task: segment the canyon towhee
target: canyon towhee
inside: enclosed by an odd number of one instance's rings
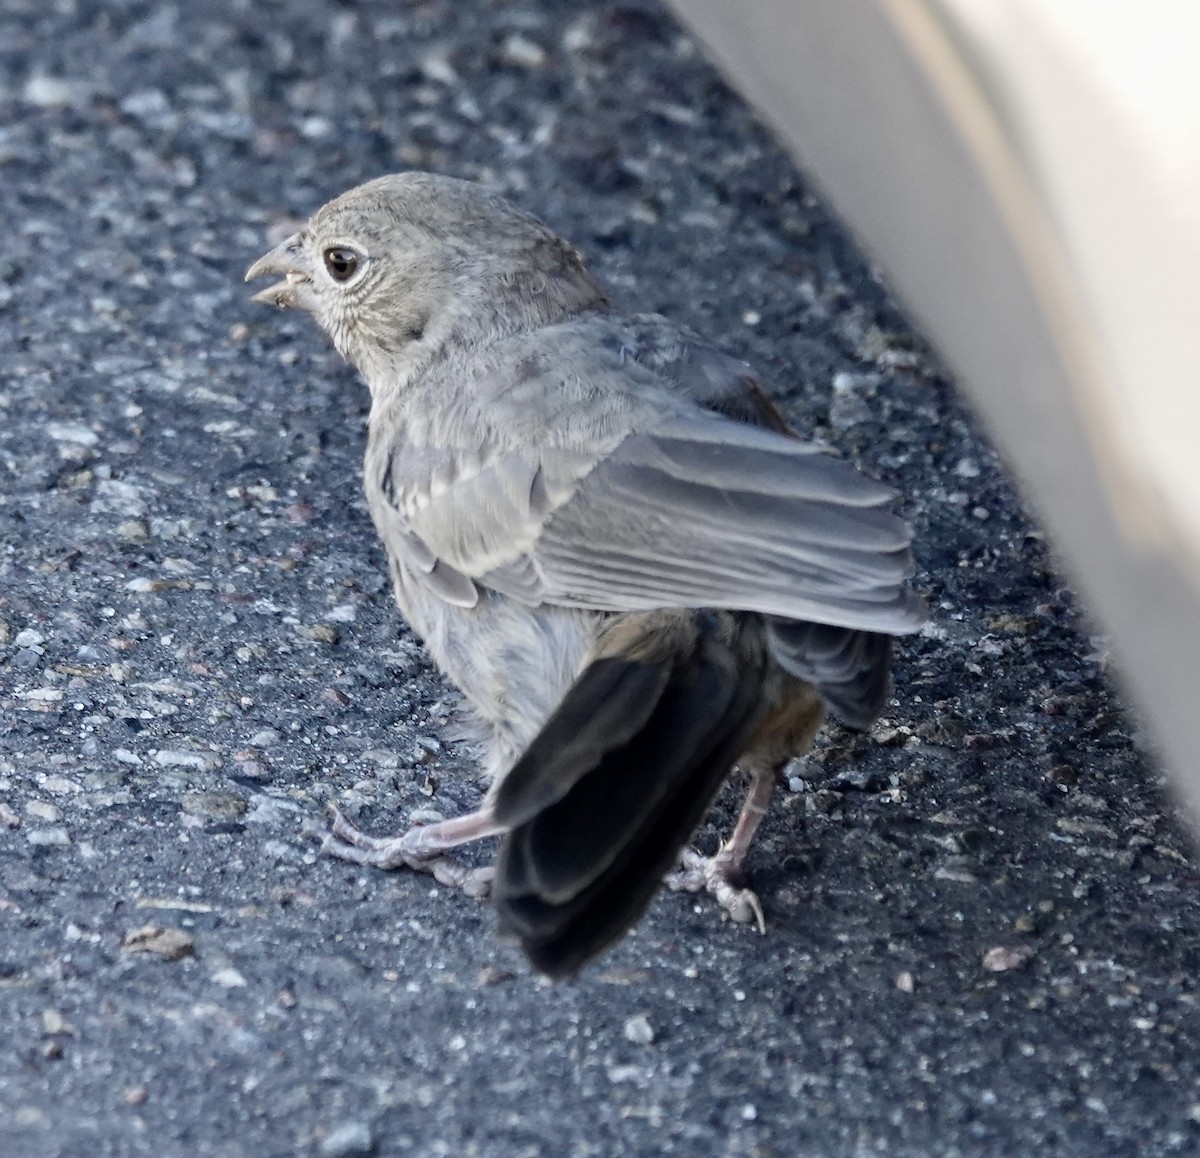
[[[337,814],[326,850],[361,865],[421,867],[480,896],[490,886],[503,929],[518,938],[535,966],[554,977],[571,974],[628,930],[661,884],[711,891],[736,920],[763,922],[758,899],[739,883],[746,854],[782,765],[807,747],[828,708],[849,727],[867,728],[888,696],[891,635],[915,632],[926,618],[922,600],[905,587],[912,570],[909,528],[886,509],[893,492],[792,434],[747,366],[661,316],[623,314],[589,275],[579,254],[541,222],[473,183],[413,172],[372,180],[325,205],[304,228],[253,264],[246,278],[281,277],[254,300],[308,311],[365,379],[372,394],[364,485],[402,612],[478,717],[485,736],[491,788],[478,811],[388,838],[371,837]],[[747,797],[731,837],[708,859],[684,847],[735,765],[750,777]],[[494,869],[469,871],[445,854],[462,843],[502,834]]]

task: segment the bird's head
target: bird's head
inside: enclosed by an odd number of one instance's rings
[[[309,311],[347,359],[359,367],[370,381],[413,359],[419,350],[432,352],[449,340],[468,346],[545,323],[606,301],[574,249],[536,219],[475,183],[412,171],[383,177],[354,188],[321,208],[304,227],[254,263],[246,273],[247,280],[270,276],[282,279],[254,295],[253,301]]]

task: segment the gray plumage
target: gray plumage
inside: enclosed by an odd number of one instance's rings
[[[484,807],[489,831],[526,827],[506,842],[500,872],[529,881],[539,809],[513,805],[502,784],[510,769],[522,784],[556,777],[564,793],[600,798],[619,781],[616,756],[597,757],[587,772],[562,770],[575,758],[569,732],[604,714],[602,699],[620,672],[585,679],[603,634],[626,618],[637,622],[641,648],[661,630],[678,643],[656,661],[679,677],[661,677],[657,740],[621,740],[666,786],[650,796],[695,793],[704,798],[622,829],[616,815],[592,835],[658,880],[754,732],[810,684],[849,725],[864,727],[878,714],[886,694],[891,637],[920,627],[924,604],[904,585],[912,571],[909,528],[888,510],[893,492],[787,432],[748,366],[656,315],[627,316],[612,306],[572,248],[535,219],[473,184],[411,172],[375,180],[324,206],[304,229],[255,264],[246,276],[283,275],[255,299],[309,311],[366,379],[372,398],[364,483],[373,519],[386,546],[399,607],[485,725],[495,788]],[[672,737],[680,738],[689,695],[729,715],[720,736],[695,740],[700,787],[686,758],[663,762]],[[737,674],[717,653],[746,657],[772,656],[736,696]],[[585,923],[596,864],[575,878],[574,923]],[[646,887],[630,888],[628,864],[602,902],[616,913],[622,889],[646,903]],[[573,969],[600,946],[591,932],[566,954]],[[676,846],[649,857],[619,850],[661,838]],[[574,869],[557,871],[553,904],[566,905]],[[503,903],[505,888],[498,887],[506,922],[530,947],[532,935]],[[659,677],[626,671],[624,690]],[[612,767],[598,789],[593,778],[606,758]],[[630,913],[602,918],[625,927]],[[617,795],[638,792],[636,775]],[[545,839],[547,864],[561,859]],[[563,750],[550,758],[547,735]]]

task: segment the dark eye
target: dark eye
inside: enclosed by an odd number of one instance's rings
[[[324,249],[323,258],[326,268],[330,275],[335,281],[344,282],[353,277],[359,267],[360,255],[354,250],[348,247],[337,246]]]

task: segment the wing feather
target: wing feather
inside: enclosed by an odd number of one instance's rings
[[[479,585],[527,602],[619,611],[685,607],[744,610],[868,631],[900,634],[916,630],[924,620],[923,602],[905,588],[913,570],[910,528],[888,509],[895,492],[820,449],[777,431],[714,414],[675,396],[656,413],[624,396],[610,405],[626,413],[631,434],[598,447],[580,423],[573,433],[549,427],[538,445],[528,436],[488,450],[397,446],[389,453],[384,494],[396,518],[400,543],[440,597],[469,606]],[[547,381],[546,393],[568,388]]]
[[[530,556],[541,578],[544,600],[623,611],[675,606],[740,609],[867,630],[900,633],[915,630],[924,619],[922,604],[903,587],[913,570],[908,526],[885,508],[893,493],[839,460],[774,432],[745,427],[716,417],[702,416],[688,422],[674,419],[667,433],[632,435],[582,480],[574,496],[546,518]],[[487,581],[503,586],[503,576],[492,574]]]

